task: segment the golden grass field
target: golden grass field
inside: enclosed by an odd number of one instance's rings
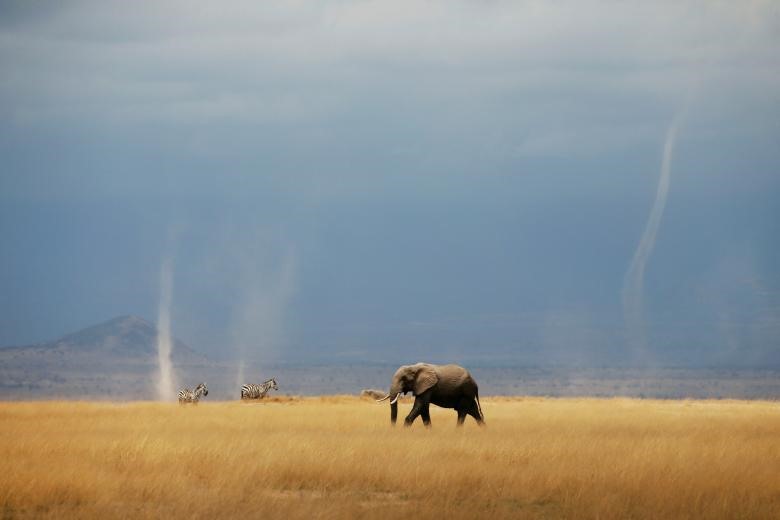
[[[273,398],[261,403],[202,403],[196,407],[149,403],[116,404],[68,402],[0,403],[0,517],[85,518],[395,518],[419,512],[419,518],[780,518],[780,404],[772,402],[509,398],[482,399],[487,426],[480,429],[472,419],[456,430],[454,411],[431,407],[433,427],[427,431],[419,421],[410,429],[389,426],[389,406],[351,397]],[[411,407],[407,400],[398,410],[401,420]]]

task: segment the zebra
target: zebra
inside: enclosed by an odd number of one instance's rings
[[[201,383],[193,390],[186,388],[181,390],[178,394],[178,400],[180,404],[185,404],[190,403],[197,404],[201,396],[208,396],[208,390],[205,383]]]
[[[270,389],[278,390],[277,381],[273,378],[272,378],[259,385],[253,384],[246,384],[241,387],[241,400],[252,399],[262,399]]]

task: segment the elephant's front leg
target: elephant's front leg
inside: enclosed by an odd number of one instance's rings
[[[412,410],[406,418],[404,422],[405,426],[411,426],[414,421],[418,415],[422,414],[425,409],[426,415],[427,413],[428,402],[426,398],[422,396],[416,396],[414,404]],[[425,417],[423,419],[425,422]]]
[[[421,415],[424,425],[430,429],[431,425],[429,410],[429,404],[425,404],[421,411]]]

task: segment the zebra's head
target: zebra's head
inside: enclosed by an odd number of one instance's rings
[[[274,390],[278,390],[278,386],[276,381],[275,378],[270,379],[271,387]]]
[[[208,390],[205,383],[201,383],[196,387],[195,392],[198,395],[208,396]]]

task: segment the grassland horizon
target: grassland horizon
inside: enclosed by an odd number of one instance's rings
[[[0,403],[0,510],[5,518],[108,518],[121,517],[144,518],[391,518],[411,514],[426,518],[775,518],[780,507],[780,404],[772,401],[720,401],[493,397],[481,399],[488,426],[480,428],[469,418],[464,428],[456,428],[454,411],[431,407],[433,428],[389,426],[389,407],[347,395],[303,398],[275,397],[261,403],[207,402],[192,406],[146,402],[121,403],[56,401]],[[401,405],[401,417],[410,409],[408,400]]]

